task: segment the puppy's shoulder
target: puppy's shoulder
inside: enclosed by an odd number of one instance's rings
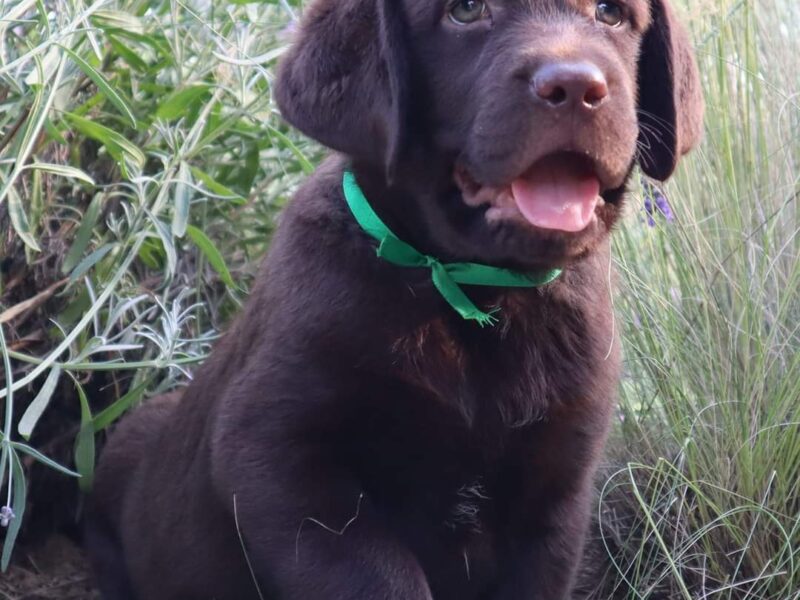
[[[305,178],[292,199],[287,206],[282,219],[287,222],[314,223],[321,221],[343,221],[346,214],[343,201],[342,184],[343,175],[348,166],[347,158],[337,153],[333,153],[326,158],[312,174]]]

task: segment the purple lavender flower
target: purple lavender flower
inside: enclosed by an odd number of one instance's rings
[[[673,222],[675,218],[670,205],[665,195],[658,189],[655,198],[656,205],[658,209],[665,218],[667,222]]]
[[[653,217],[654,212],[653,203],[652,199],[648,196],[645,196],[644,204],[646,216],[647,223],[649,227],[655,227],[656,223]]]
[[[2,506],[0,509],[0,527],[6,528],[15,517],[15,514],[10,506]]]
[[[662,215],[667,222],[672,222],[676,219],[667,198],[663,191],[657,186],[647,180],[643,179],[642,184],[644,192],[644,206],[648,226],[655,227],[656,223],[655,219],[656,215]]]

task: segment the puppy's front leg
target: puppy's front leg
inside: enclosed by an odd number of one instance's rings
[[[581,558],[590,518],[594,474],[606,433],[605,403],[594,409],[597,423],[587,429],[576,410],[553,411],[550,420],[520,433],[523,439],[514,471],[519,478],[519,492],[509,507],[507,516],[509,531],[506,571],[494,593],[490,594],[488,600],[566,600],[569,596]]]
[[[264,597],[277,597],[283,600],[431,600],[432,596],[424,573],[413,554],[384,527],[381,516],[355,479],[332,460],[330,448],[318,443],[298,444],[296,438],[290,446],[280,448],[274,438],[267,444],[250,441],[253,445],[238,440],[237,445],[242,450],[226,457],[223,462],[236,468],[227,468],[217,481],[218,492],[227,496],[249,564]]]
[[[589,485],[579,490],[573,491],[545,506],[531,506],[538,513],[532,516],[535,523],[533,528],[522,528],[519,535],[507,575],[496,593],[490,596],[491,600],[565,600],[570,597],[570,593],[581,557],[589,521]]]

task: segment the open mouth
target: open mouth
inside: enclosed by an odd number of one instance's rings
[[[603,203],[601,178],[592,160],[584,155],[572,152],[558,152],[539,159],[522,174],[503,187],[489,187],[477,183],[464,167],[456,167],[455,179],[467,204],[476,207],[487,206],[486,217],[488,221],[515,219],[541,229],[569,232],[582,232],[597,219],[596,208]]]

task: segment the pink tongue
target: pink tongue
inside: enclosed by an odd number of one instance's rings
[[[581,231],[589,225],[594,217],[594,211],[599,198],[600,184],[596,176],[585,166],[562,158],[561,160],[542,160],[521,177],[512,182],[511,191],[518,208],[524,217],[533,225],[541,228],[571,232]]]

